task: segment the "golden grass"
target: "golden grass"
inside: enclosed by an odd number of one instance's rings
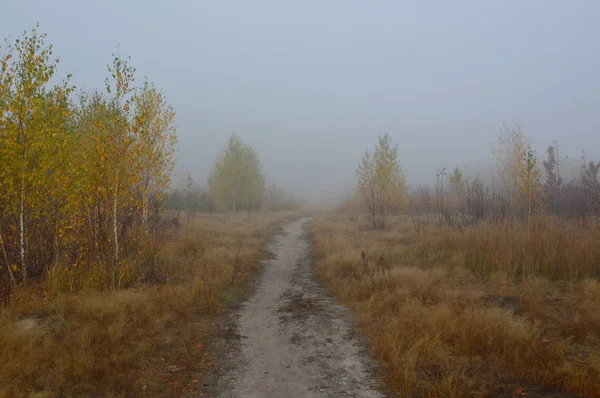
[[[549,223],[532,237],[522,225],[476,226],[460,231],[444,228],[428,227],[417,235],[409,220],[393,219],[387,231],[374,231],[367,228],[356,214],[339,212],[318,217],[311,225],[311,238],[317,261],[317,272],[332,293],[355,310],[359,327],[367,337],[374,354],[383,363],[391,390],[402,396],[452,397],[509,395],[521,388],[530,393],[539,387],[591,396],[600,396],[600,282],[592,278],[600,251],[597,226],[560,226]]]
[[[168,242],[156,253],[155,265],[164,278],[163,286],[148,287],[141,283],[129,289],[109,292],[85,291],[53,296],[39,286],[16,289],[13,305],[3,316],[0,323],[0,396],[13,397],[27,396],[46,397],[93,396],[178,396],[185,391],[201,391],[203,380],[197,375],[204,363],[213,361],[204,350],[214,320],[258,269],[258,261],[265,253],[265,244],[284,221],[297,217],[298,213],[198,216],[185,225],[175,239]],[[25,293],[27,289],[33,289],[37,296]]]
[[[469,228],[461,235],[450,229],[443,230],[436,245],[436,250],[450,249],[454,252],[464,253],[466,266],[481,276],[486,277],[496,272],[501,271],[515,278],[534,276],[542,276],[554,280],[566,280],[590,278],[600,278],[600,225],[595,219],[584,222],[562,222],[550,217],[541,217],[533,222],[530,228],[520,222],[508,221],[496,225],[482,224]]]

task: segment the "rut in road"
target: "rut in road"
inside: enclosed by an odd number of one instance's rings
[[[220,379],[217,396],[225,397],[382,397],[374,377],[371,359],[364,345],[353,333],[352,320],[347,310],[338,304],[315,282],[306,230],[309,219],[305,218],[285,226],[283,233],[277,236],[271,244],[270,250],[273,255],[264,265],[264,271],[255,292],[234,316],[235,321],[231,327],[240,337],[238,346],[229,350],[225,374]]]

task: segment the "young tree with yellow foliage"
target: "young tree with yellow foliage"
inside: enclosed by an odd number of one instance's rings
[[[148,233],[148,221],[151,198],[159,202],[161,194],[169,187],[170,178],[174,165],[175,146],[177,142],[176,130],[174,125],[175,113],[172,107],[167,104],[164,95],[153,84],[146,81],[142,87],[134,96],[132,102],[134,107],[133,124],[133,131],[136,137],[137,165],[138,180],[137,189],[142,213],[141,218],[141,225],[144,232]]]
[[[8,112],[8,104],[10,97],[10,93],[9,89],[12,85],[13,76],[12,71],[9,67],[9,63],[12,56],[13,46],[5,39],[4,47],[2,53],[2,57],[0,60],[0,165],[7,160],[2,156],[5,155],[5,143],[7,139],[6,119],[5,117]],[[4,240],[4,233],[3,224],[5,200],[7,195],[0,193],[0,249],[2,252],[2,257],[4,264],[0,266],[1,273],[4,274],[3,279],[6,285],[4,289],[7,302],[10,297],[10,281],[17,284],[8,257]],[[0,190],[4,189],[4,179],[9,176],[5,173],[4,167],[0,167]]]
[[[399,162],[399,155],[398,146],[392,146],[389,132],[379,136],[373,155],[367,149],[356,172],[358,182],[357,191],[366,210],[369,221],[373,228],[380,229],[385,229],[388,216],[398,210],[404,202],[406,189],[404,174]]]
[[[463,211],[462,206],[464,203],[466,196],[466,182],[462,172],[457,166],[448,179],[449,183],[450,205],[456,211]]]
[[[518,192],[520,196],[520,204],[526,216],[528,226],[530,228],[532,216],[542,210],[543,206],[543,187],[541,181],[541,171],[539,168],[535,151],[528,145],[525,152],[523,153],[517,183]]]
[[[530,144],[530,140],[525,136],[521,123],[517,121],[511,124],[503,124],[501,132],[497,135],[495,144],[493,148],[496,164],[496,174],[499,179],[501,187],[509,202],[509,208],[513,215],[517,214],[520,206],[519,201],[519,190],[518,183],[522,171],[525,167],[525,156],[527,148]]]
[[[168,187],[174,163],[176,138],[173,111],[160,91],[147,81],[139,90],[133,86],[135,69],[125,59],[115,56],[109,71],[105,92],[81,93],[77,104],[73,103],[68,75],[64,81],[50,85],[59,60],[52,57],[52,46],[45,43],[46,35],[38,33],[38,26],[11,43],[7,41],[0,59],[0,262],[10,278],[16,281],[11,269],[21,269],[20,280],[25,281],[32,274],[72,271],[81,266],[99,277],[95,286],[101,288],[118,288],[123,275],[121,268],[123,258],[137,255],[142,240],[140,231],[147,232],[150,207],[158,208],[161,193]]]
[[[61,84],[49,88],[48,84],[54,73],[59,59],[52,59],[52,46],[45,44],[46,35],[37,33],[37,25],[31,32],[16,39],[14,46],[14,59],[11,53],[6,55],[2,63],[2,143],[0,147],[2,163],[0,174],[2,182],[2,200],[5,211],[15,217],[12,221],[18,225],[18,258],[23,280],[27,279],[29,262],[28,253],[36,251],[36,258],[44,258],[47,253],[40,244],[42,238],[33,234],[44,229],[44,224],[49,219],[57,220],[55,193],[61,191],[63,187],[61,177],[66,169],[64,154],[69,148],[69,131],[67,124],[70,113],[68,97],[72,89],[68,84],[69,77]],[[37,246],[29,245],[34,242],[39,244]]]
[[[212,198],[220,209],[224,211],[230,210],[235,213],[241,208],[249,211],[256,208],[258,209],[264,197],[265,187],[265,179],[257,152],[250,145],[245,143],[236,135],[232,134],[222,152],[215,162],[209,177],[209,187]]]
[[[497,138],[494,153],[496,157],[497,173],[500,179],[504,193],[508,199],[512,215],[519,215],[527,219],[529,225],[533,214],[542,210],[543,204],[543,191],[541,181],[541,173],[535,152],[532,150],[530,139],[525,135],[521,124],[517,122],[511,125],[505,124],[502,131]]]
[[[118,287],[118,276],[120,264],[120,235],[119,230],[120,224],[119,213],[120,207],[133,202],[130,192],[136,182],[137,175],[133,172],[136,160],[134,152],[135,146],[135,137],[131,132],[131,106],[135,68],[131,67],[126,60],[122,59],[118,56],[113,55],[113,65],[108,67],[111,77],[106,79],[106,90],[109,97],[108,104],[109,125],[108,134],[109,139],[108,152],[108,161],[112,168],[110,179],[112,202],[112,242],[114,246],[112,280],[113,288]]]

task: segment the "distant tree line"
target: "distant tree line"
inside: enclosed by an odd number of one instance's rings
[[[491,177],[486,179],[478,175],[466,178],[458,167],[448,176],[444,168],[438,173],[437,188],[433,195],[441,205],[435,210],[440,218],[439,223],[458,224],[482,220],[500,221],[517,218],[531,224],[533,219],[542,215],[551,215],[564,219],[577,219],[582,220],[600,217],[600,188],[598,177],[600,162],[590,160],[586,154],[582,155],[579,176],[567,178],[563,170],[564,158],[561,159],[558,143],[554,141],[545,152],[545,160],[540,161],[539,156],[532,148],[530,140],[524,133],[520,123],[506,125],[496,139],[495,152],[496,164]],[[419,194],[412,199],[413,209],[419,206],[415,202]]]
[[[553,142],[545,152],[545,159],[540,161],[540,157],[532,148],[530,139],[524,133],[520,123],[504,124],[495,141],[494,150],[495,165],[488,176],[468,176],[458,167],[449,172],[444,167],[436,173],[434,186],[421,186],[408,190],[399,161],[398,146],[392,146],[389,134],[379,136],[374,153],[366,151],[357,170],[357,202],[364,211],[369,223],[373,228],[384,229],[388,215],[404,212],[410,214],[417,229],[428,223],[443,225],[462,226],[481,220],[497,222],[513,219],[521,220],[529,226],[541,215],[551,215],[561,219],[600,219],[600,162],[591,160],[585,153],[581,156],[580,176],[567,178],[564,172],[564,161],[557,142]]]

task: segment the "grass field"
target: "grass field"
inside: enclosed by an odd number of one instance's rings
[[[395,217],[385,231],[370,230],[358,213],[338,211],[319,216],[312,224],[310,233],[319,276],[333,294],[355,311],[360,330],[366,335],[375,356],[382,362],[390,389],[401,396],[459,397],[472,396],[548,396],[565,392],[591,397],[600,396],[600,284],[597,279],[600,263],[600,227],[596,224],[561,224],[552,219],[540,220],[533,232],[517,222],[492,225],[480,224],[460,230],[429,225],[417,232],[409,218]]]

